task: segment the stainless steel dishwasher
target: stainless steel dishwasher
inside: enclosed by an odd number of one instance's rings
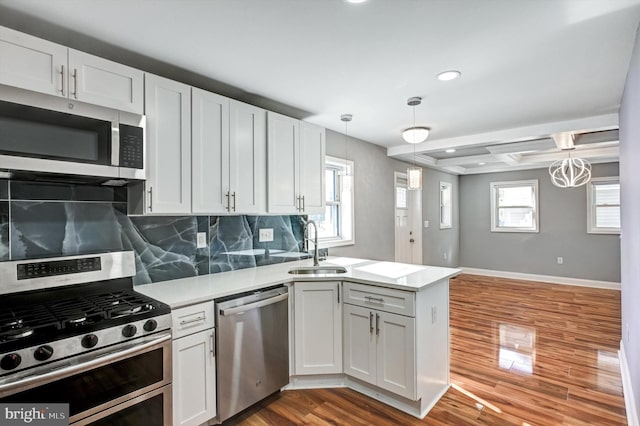
[[[218,415],[221,422],[277,391],[289,383],[288,293],[287,287],[281,286],[260,291],[247,293],[216,301],[217,357],[217,383]]]

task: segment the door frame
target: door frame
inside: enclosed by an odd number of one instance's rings
[[[422,190],[407,190],[407,200],[408,218],[410,230],[413,234],[414,243],[405,242],[412,245],[409,250],[412,254],[412,262],[405,261],[402,263],[410,263],[423,264],[423,253],[422,242],[423,238],[422,227]],[[394,172],[393,216],[394,230],[394,257],[396,262],[402,262],[398,258],[397,246],[398,236],[398,228],[396,224],[397,196],[397,186],[407,186],[400,184],[403,179],[406,183],[407,176],[405,172]]]

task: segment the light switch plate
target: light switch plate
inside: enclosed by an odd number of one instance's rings
[[[206,232],[198,232],[197,235],[197,248],[206,248],[207,244],[206,237]]]
[[[259,230],[259,242],[270,242],[274,240],[274,237],[273,228],[262,228],[260,229]]]
[[[429,221],[427,220],[426,219],[423,223],[424,228],[428,228],[429,226]]]

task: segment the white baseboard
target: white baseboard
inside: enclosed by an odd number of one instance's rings
[[[587,287],[620,290],[622,285],[618,282],[600,281],[575,278],[543,275],[504,271],[488,270],[475,268],[461,267],[463,273],[470,274],[505,278],[544,282],[556,284],[571,285]]]
[[[620,341],[620,347],[619,356],[623,389],[627,418],[627,422],[629,426],[639,426],[639,421],[637,409],[635,405],[635,401],[626,355],[624,349],[623,341]]]

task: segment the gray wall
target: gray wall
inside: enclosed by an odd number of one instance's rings
[[[640,156],[640,101],[640,32],[637,37],[623,95],[620,113],[620,168],[622,215],[621,261],[622,291],[622,339],[629,369],[631,385],[635,399],[636,412],[640,411],[640,311],[637,306],[640,299],[640,169],[636,161]]]
[[[429,220],[429,228],[423,228],[423,259],[425,264],[436,266],[459,267],[459,238],[460,234],[459,217],[459,203],[458,198],[459,186],[459,177],[431,169],[425,168],[423,172],[423,181],[422,208],[423,220]],[[439,185],[441,181],[452,183],[453,220],[451,229],[440,229],[440,200]],[[446,252],[446,260],[444,255]]]
[[[355,225],[355,245],[328,249],[331,255],[356,257],[391,261],[395,259],[394,194],[394,172],[406,172],[407,164],[387,156],[385,148],[348,136],[347,159],[354,161]],[[458,238],[457,177],[424,168],[423,179],[423,220],[430,220],[430,227],[423,230],[423,263],[435,265],[458,265]],[[439,231],[439,180],[453,182],[454,202],[454,229]],[[345,158],[345,135],[327,129],[327,155]],[[447,261],[443,261],[443,251],[450,253]]]
[[[587,218],[586,187],[563,189],[553,186],[546,169],[460,176],[460,265],[466,267],[616,282],[620,282],[620,244],[618,235],[587,234]],[[490,182],[519,180],[539,179],[539,233],[514,233],[490,232]],[[618,176],[618,163],[593,165],[593,177]],[[564,257],[564,264],[557,265],[557,257]]]

